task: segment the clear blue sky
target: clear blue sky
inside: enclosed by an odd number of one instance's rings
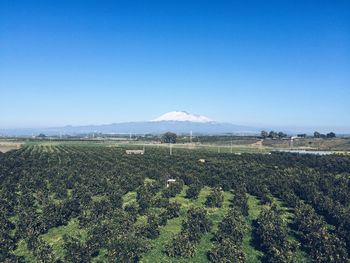
[[[150,0],[138,1],[62,1],[32,1],[0,0],[0,128],[21,127],[40,127],[70,124],[74,125],[149,120],[169,111],[180,110],[206,115],[215,120],[251,125],[308,126],[350,126],[350,0],[284,1],[189,1],[154,1]]]

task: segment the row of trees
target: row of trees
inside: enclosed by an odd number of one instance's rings
[[[211,192],[207,197],[205,204],[208,207],[218,207],[216,208],[222,207],[224,199],[223,192],[221,188],[213,188]]]
[[[269,138],[274,139],[279,138],[279,139],[287,137],[287,134],[284,133],[280,131],[281,132],[277,132],[273,131],[268,132],[264,130],[262,131],[261,132],[261,137],[264,139]]]
[[[206,210],[202,208],[190,208],[187,213],[187,218],[182,224],[182,228],[181,232],[173,237],[170,241],[165,247],[165,252],[168,256],[173,257],[184,257],[186,258],[194,256],[196,252],[196,248],[202,236],[210,231],[212,226],[212,222],[208,219]]]
[[[165,154],[166,149],[151,149],[143,156],[125,157],[122,149],[92,146],[57,146],[51,154],[35,147],[30,147],[0,155],[0,250],[0,261],[17,261],[24,260],[16,249],[19,244],[31,242],[31,254],[40,262],[53,255],[55,260],[79,262],[80,257],[86,262],[93,260],[133,262],[139,260],[149,248],[150,239],[158,238],[160,226],[167,224],[167,220],[180,215],[180,204],[169,200],[182,191],[184,183],[189,186],[185,197],[196,200],[203,185],[214,188],[207,199],[208,208],[222,205],[222,191],[229,191],[233,189],[232,209],[246,216],[248,212],[246,192],[256,196],[265,204],[269,205],[276,196],[282,199],[288,207],[296,207],[301,199],[308,203],[323,219],[332,230],[328,232],[349,250],[349,240],[350,160],[347,156],[320,156],[285,154],[260,155],[256,154],[226,155],[180,150],[171,157]],[[71,232],[66,238],[64,253],[50,253],[50,246],[42,242],[42,236],[50,229],[70,224],[78,220],[79,230],[86,233],[87,238],[82,238]],[[191,255],[196,252],[198,241],[192,241],[194,230],[183,226],[182,236],[175,236],[180,240],[190,240],[189,244],[183,241],[180,255],[175,255],[177,249],[169,250],[174,256]],[[213,258],[218,257],[222,251],[239,251],[239,246],[232,250],[232,242],[224,237],[221,243],[213,240],[217,249]],[[171,184],[169,188],[165,187],[166,178],[176,178],[176,184]],[[206,158],[206,165],[197,163],[199,158]],[[312,249],[307,249],[308,253],[313,258]],[[141,217],[146,219],[141,223],[137,219]],[[331,250],[325,242],[326,251]],[[227,244],[218,249],[220,243]],[[266,245],[265,254],[269,253]],[[314,248],[317,243],[311,243]],[[136,192],[136,201],[133,197]]]
[[[323,134],[319,132],[315,131],[314,133],[314,137],[317,138],[335,138],[336,136],[337,135],[333,132],[330,132],[326,134]]]
[[[294,262],[294,253],[296,249],[296,244],[288,240],[288,235],[286,226],[283,220],[280,212],[276,206],[268,206],[262,210],[256,222],[257,223],[256,232],[257,238],[262,250],[265,252],[265,258],[266,262],[277,263],[283,263]]]
[[[261,130],[260,136],[264,139],[268,138],[275,139],[279,138],[277,139],[286,138],[287,136],[287,134],[280,132],[270,131],[270,132],[263,130],[262,132]],[[335,138],[336,136],[337,135],[333,132],[330,132],[326,134],[323,134],[319,132],[315,131],[314,134],[314,138]],[[305,138],[306,136],[306,134],[298,134],[298,137],[302,137]]]
[[[238,208],[232,208],[220,223],[217,231],[213,239],[214,243],[214,247],[208,252],[208,259],[212,262],[235,262],[239,263],[241,262],[245,262],[246,258],[243,252],[242,248],[242,244],[243,238],[245,234],[246,228],[245,220],[242,214]]]
[[[305,248],[309,253],[314,261],[320,263],[344,263],[349,262],[345,244],[344,241],[328,230],[328,227],[321,217],[315,213],[314,209],[309,205],[300,202],[297,206],[295,210],[295,223],[296,227],[299,232],[301,237],[302,243]]]

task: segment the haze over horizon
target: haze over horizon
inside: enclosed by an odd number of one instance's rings
[[[216,121],[259,127],[324,127],[328,129],[344,127],[350,131],[350,1],[342,1],[230,1],[132,1],[18,1],[2,0],[0,7],[0,128],[52,127],[74,125],[102,124],[152,120],[169,111],[182,110],[206,116]]]

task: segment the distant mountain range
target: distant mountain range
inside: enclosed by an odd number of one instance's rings
[[[139,134],[160,134],[169,131],[181,134],[182,133],[187,134],[191,132],[198,134],[224,134],[228,133],[243,134],[248,134],[257,133],[261,130],[255,128],[242,126],[229,123],[224,123],[216,122],[205,116],[193,114],[183,111],[175,111],[166,113],[151,121],[141,122],[133,122],[117,123],[101,125],[73,126],[69,126],[48,128],[10,129],[0,130],[0,135],[19,136],[26,136],[37,135],[41,133],[47,135],[61,135],[59,134],[73,135],[93,133],[116,134],[124,134],[128,133]]]
[[[211,135],[230,134],[259,134],[261,130],[269,130],[282,131],[289,134],[305,133],[312,134],[315,130],[325,133],[333,131],[337,134],[350,134],[350,127],[335,127],[331,128],[323,127],[299,127],[295,126],[285,127],[251,127],[219,122],[214,121],[208,117],[203,115],[192,114],[185,111],[173,111],[164,114],[150,121],[117,123],[100,125],[69,126],[46,128],[33,128],[11,129],[0,129],[0,136],[29,136],[43,134],[50,136],[57,135],[82,135],[94,133],[113,134],[161,134],[165,132],[170,131],[180,134],[189,134],[191,131],[195,134]]]

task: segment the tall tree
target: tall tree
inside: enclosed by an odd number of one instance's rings
[[[165,143],[176,143],[177,139],[177,135],[175,133],[169,132],[165,132],[167,133],[163,134],[162,138],[162,142]]]
[[[261,137],[265,139],[266,138],[267,138],[269,134],[268,133],[268,132],[264,130],[262,131],[261,132]]]

